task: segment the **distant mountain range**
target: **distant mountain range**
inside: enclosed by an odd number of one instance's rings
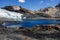
[[[54,7],[50,7],[42,9],[36,10],[38,11],[34,11],[24,8],[23,8],[20,6],[6,6],[1,9],[7,9],[5,10],[16,12],[24,14],[24,16],[28,17],[26,18],[33,17],[46,17],[44,18],[50,17],[48,18],[55,17],[53,18],[58,17],[60,17],[60,4],[59,4]]]

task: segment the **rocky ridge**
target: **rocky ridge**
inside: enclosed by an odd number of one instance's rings
[[[60,17],[60,4],[59,4],[54,7],[50,7],[42,9],[36,10],[38,11],[34,11],[24,8],[23,8],[20,6],[6,6],[1,9],[5,9],[11,11],[18,12],[23,14],[28,17],[32,17],[30,16],[35,17],[56,17],[58,14]],[[58,13],[57,14],[57,12],[58,12]]]

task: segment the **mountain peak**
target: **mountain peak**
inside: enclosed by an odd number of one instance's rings
[[[10,10],[20,10],[21,9],[21,5],[20,7],[18,6],[6,6],[4,7],[3,8],[3,9]]]
[[[59,8],[60,8],[60,3],[54,7]]]

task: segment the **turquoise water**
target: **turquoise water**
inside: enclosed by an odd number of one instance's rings
[[[30,27],[40,24],[38,25],[42,25],[46,24],[44,25],[49,24],[60,24],[60,21],[54,20],[23,20],[25,21],[14,23],[10,22],[6,22],[4,26],[10,26],[15,25],[23,27]]]

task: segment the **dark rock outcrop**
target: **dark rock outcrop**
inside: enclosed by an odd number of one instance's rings
[[[6,9],[6,10],[15,12],[19,12],[19,11],[21,7],[17,6],[6,6],[1,9]]]
[[[5,9],[11,11],[22,13],[32,13],[34,12],[25,8],[23,8],[20,6],[6,6],[1,9]]]
[[[54,7],[59,8],[60,8],[60,3]]]

